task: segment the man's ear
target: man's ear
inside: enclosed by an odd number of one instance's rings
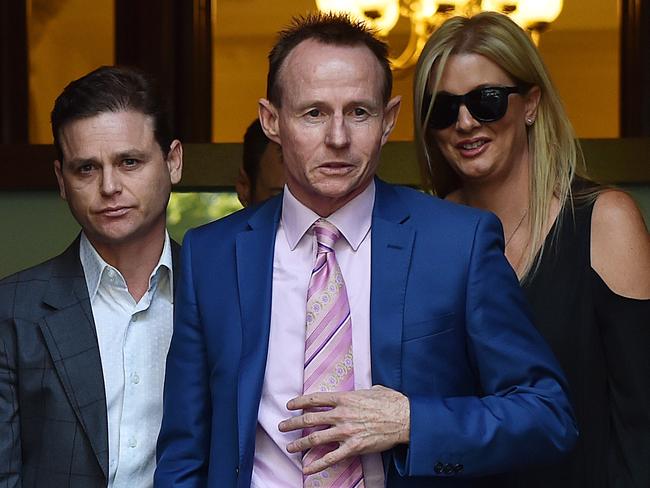
[[[177,184],[181,180],[183,163],[183,150],[181,142],[175,138],[171,144],[167,155],[166,162],[170,176],[171,182],[173,184]]]
[[[248,206],[251,202],[251,198],[250,189],[251,191],[250,179],[243,167],[240,167],[238,175],[235,183],[235,187],[238,198],[240,202],[244,207]]]
[[[62,172],[62,163],[58,160],[54,160],[54,169],[58,184],[59,190],[60,195],[62,199],[67,200]]]
[[[383,123],[383,127],[381,143],[382,147],[386,143],[396,124],[401,105],[401,96],[396,96],[389,101],[386,106],[384,112]]]
[[[263,98],[258,101],[258,113],[261,126],[267,138],[281,145],[279,129],[279,118],[277,109],[268,99]]]

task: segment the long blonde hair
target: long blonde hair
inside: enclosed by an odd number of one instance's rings
[[[535,122],[528,130],[528,142],[530,158],[528,216],[530,220],[530,232],[528,249],[523,258],[521,280],[525,280],[535,266],[536,258],[541,252],[545,238],[545,230],[553,197],[559,198],[562,208],[569,199],[572,181],[578,167],[583,165],[583,156],[561,101],[536,48],[528,35],[505,15],[493,12],[484,12],[472,17],[454,17],[446,21],[428,40],[419,59],[414,78],[414,117],[415,141],[419,160],[424,174],[428,176],[425,186],[430,185],[435,194],[443,198],[461,186],[461,181],[443,157],[431,135],[427,136],[427,124],[435,96],[429,95],[437,93],[440,80],[447,61],[451,55],[468,53],[482,55],[497,65],[519,84],[530,86],[539,86],[541,94]]]

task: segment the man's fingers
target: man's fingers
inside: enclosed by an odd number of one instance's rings
[[[291,453],[304,451],[315,446],[332,443],[337,443],[342,440],[340,430],[334,427],[312,432],[307,436],[303,437],[292,442],[287,445],[287,451]]]
[[[328,453],[319,459],[316,460],[310,464],[303,467],[303,474],[310,475],[321,471],[343,460],[348,456],[345,450],[342,446]]]
[[[304,414],[290,418],[281,422],[278,427],[281,432],[285,432],[312,427],[333,425],[334,420],[333,416],[328,409],[327,411],[305,412]]]
[[[317,393],[313,393],[297,397],[291,400],[287,404],[287,408],[290,410],[302,410],[314,407],[332,407],[336,406],[342,393],[319,392]]]

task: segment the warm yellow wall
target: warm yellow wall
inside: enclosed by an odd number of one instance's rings
[[[620,50],[619,30],[603,30],[575,31],[552,31],[542,36],[540,47],[541,53],[564,102],[569,116],[579,137],[586,138],[599,138],[618,137],[620,133]]]
[[[240,142],[247,127],[257,115],[257,102],[259,98],[265,96],[267,61],[266,56],[273,42],[272,38],[262,38],[226,39],[220,38],[213,47],[214,62],[213,67],[213,142]]]
[[[32,0],[28,18],[30,71],[29,76],[29,131],[31,143],[51,143],[52,139],[49,121],[49,117],[55,98],[70,81],[101,65],[114,63],[114,0]]]

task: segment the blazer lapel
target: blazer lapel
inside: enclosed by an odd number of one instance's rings
[[[240,463],[245,462],[246,454],[252,454],[254,450],[255,429],[265,370],[268,347],[270,323],[274,247],[277,228],[280,216],[282,197],[277,197],[260,208],[249,221],[249,229],[238,234],[236,240],[236,252],[238,287],[242,320],[242,347],[239,372],[238,393],[238,411],[239,447]]]
[[[93,450],[105,475],[108,467],[108,432],[105,393],[101,361],[94,322],[86,284],[79,258],[79,243],[78,239],[57,260],[43,301],[55,310],[41,319],[39,325],[53,362],[54,367],[62,383],[69,401],[83,429],[88,437]]]
[[[373,384],[380,384],[390,388],[399,390],[401,386],[401,344],[406,286],[415,235],[414,229],[405,224],[409,217],[409,213],[392,187],[376,179],[376,193],[372,224],[370,321],[372,380]]]

